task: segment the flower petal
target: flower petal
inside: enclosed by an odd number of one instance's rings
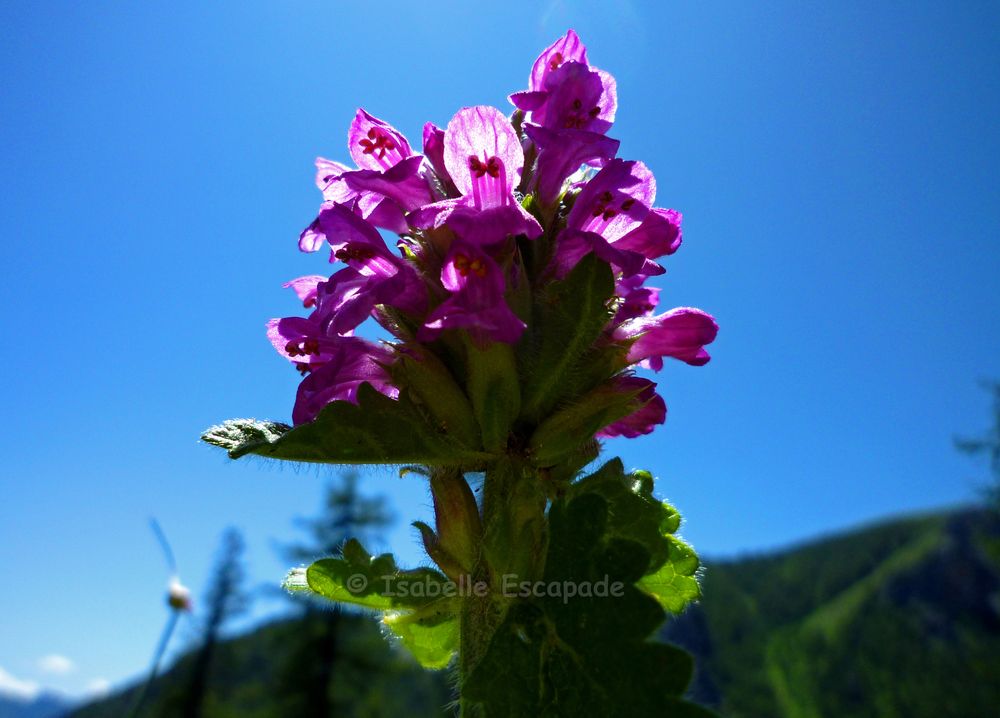
[[[544,107],[544,117],[539,117],[537,113],[532,115],[532,120],[547,127],[585,130],[602,133],[610,129],[617,107],[604,97],[605,79],[600,73],[579,62],[568,62],[547,77],[546,85],[549,95]],[[614,81],[610,79],[612,89]]]
[[[427,122],[424,127],[423,134],[423,153],[434,172],[443,185],[451,184],[451,178],[445,165],[444,155],[445,151],[445,131],[437,127],[432,122]]]
[[[535,144],[539,151],[534,183],[539,201],[544,205],[551,205],[561,195],[565,180],[584,164],[591,163],[602,166],[615,157],[621,142],[598,133],[567,129],[555,130],[525,122],[524,129],[525,133]]]
[[[662,357],[673,357],[692,365],[698,366],[706,364],[711,358],[703,347],[714,341],[718,332],[718,326],[713,317],[700,309],[680,307],[661,315],[627,320],[613,331],[613,337],[618,340],[635,339],[628,350],[627,359],[632,363],[648,361],[649,367],[657,371],[662,369]]]
[[[577,62],[587,65],[586,48],[574,30],[569,29],[566,34],[544,50],[538,57],[533,65],[529,78],[529,90],[543,90],[545,86],[545,81],[549,74],[567,62]]]
[[[537,220],[517,204],[478,210],[463,206],[458,207],[448,215],[444,223],[466,242],[482,246],[495,245],[510,236],[526,235],[529,239],[536,239],[543,231]]]
[[[409,144],[405,137],[389,124],[369,114],[364,110],[359,108],[348,132],[348,144],[349,152],[359,168],[380,171],[388,169],[413,154]]]
[[[587,184],[577,198],[567,220],[567,227],[601,234],[610,244],[640,226],[655,199],[656,187],[652,173],[642,162],[614,159],[598,172]]]
[[[508,119],[500,110],[489,106],[464,107],[451,120],[446,131],[444,158],[446,167],[456,187],[463,195],[472,197],[477,208],[485,208],[511,202],[513,189],[517,184],[525,160],[518,137]]]
[[[393,386],[386,366],[392,363],[394,355],[387,349],[355,337],[344,337],[336,342],[333,353],[329,361],[308,374],[299,385],[292,417],[294,425],[299,425],[314,420],[322,408],[331,402],[339,400],[357,403],[357,391],[362,383],[367,382],[380,392],[392,398],[398,397],[398,388]]]
[[[618,325],[629,319],[648,316],[652,314],[659,302],[660,288],[642,286],[646,278],[642,275],[634,275],[630,277],[620,279],[616,284],[615,294],[621,299],[621,303],[612,321],[612,325]]]
[[[639,226],[615,242],[615,246],[620,249],[636,252],[650,259],[656,259],[662,256],[673,254],[680,246],[682,242],[681,224],[682,216],[677,210],[654,208],[647,215]]]
[[[663,399],[655,390],[656,384],[649,380],[637,377],[619,377],[616,382],[622,391],[636,392],[638,401],[644,402],[640,409],[616,421],[597,432],[596,438],[609,438],[621,436],[632,438],[651,433],[657,425],[663,424],[666,420],[667,408]]]
[[[422,156],[414,155],[401,161],[386,171],[360,170],[345,172],[337,179],[357,194],[368,193],[379,195],[393,200],[405,211],[413,210],[431,202],[432,198],[427,182],[421,174]]]
[[[441,283],[452,295],[429,314],[417,337],[421,341],[433,341],[445,329],[465,328],[477,343],[491,341],[514,343],[519,339],[526,326],[507,305],[504,295],[506,283],[503,271],[489,255],[473,245],[457,241],[452,244],[441,271]]]
[[[304,307],[311,307],[316,305],[317,287],[320,283],[327,281],[326,277],[319,275],[308,275],[291,280],[281,285],[285,288],[291,288],[302,302]]]

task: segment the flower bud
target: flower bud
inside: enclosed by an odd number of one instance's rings
[[[448,577],[455,581],[459,581],[462,575],[469,573],[468,567],[462,565],[458,560],[442,547],[438,535],[426,524],[416,520],[412,525],[420,531],[422,543],[428,555]]]
[[[457,561],[466,572],[471,571],[477,559],[476,553],[482,532],[482,528],[478,505],[468,484],[460,472],[449,470],[437,470],[432,473],[430,482],[434,505],[438,540],[440,547]]]

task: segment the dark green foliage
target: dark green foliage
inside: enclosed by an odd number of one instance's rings
[[[617,537],[636,541],[644,546],[650,554],[650,563],[643,575],[660,568],[667,559],[670,545],[662,538],[666,534],[672,534],[679,528],[680,517],[672,507],[657,500],[652,493],[653,483],[647,474],[635,475],[626,473],[620,459],[616,458],[609,461],[596,472],[582,479],[571,487],[568,496],[573,497],[591,493],[599,495],[607,501],[609,510],[608,533]]]
[[[1000,519],[986,511],[968,511],[945,515],[896,521],[773,556],[709,565],[703,579],[704,598],[698,606],[668,625],[663,635],[695,653],[699,669],[692,696],[735,718],[836,718],[920,718],[993,716],[1000,699],[1000,562],[988,550],[1000,535]]]
[[[1000,562],[988,552],[989,542],[1000,538],[1000,521],[989,511],[964,512],[896,521],[778,554],[708,565],[702,602],[668,624],[662,635],[696,654],[697,673],[689,697],[720,709],[728,718],[933,718],[993,716],[1000,701]],[[309,716],[306,684],[316,656],[312,651],[327,615],[339,615],[342,654],[330,688],[336,716],[454,716],[446,707],[453,696],[445,673],[422,670],[407,654],[386,643],[372,618],[345,613],[314,612],[301,620],[269,625],[248,636],[219,644],[211,674],[205,713],[208,718]],[[518,601],[488,658],[506,690],[501,715],[533,716],[539,693],[512,689],[537,686],[543,664],[548,685],[577,680],[569,650],[601,666],[599,650],[618,626],[613,612],[601,613],[598,626],[581,629],[578,622],[590,619],[586,608],[572,609],[568,619],[550,615],[551,601]],[[606,538],[615,521],[609,509],[600,550],[595,546],[592,527],[567,537],[560,527],[547,577],[557,578],[583,570],[598,571],[612,546],[626,546],[617,570],[643,553],[633,541]],[[152,689],[147,717],[163,716],[163,695],[185,684],[193,658],[189,654],[159,679]],[[80,718],[119,717],[132,699],[132,692],[96,703],[74,714]],[[572,692],[563,692],[567,713],[585,700],[604,701],[590,686],[573,684]],[[606,645],[652,645],[634,638],[633,621]],[[643,623],[651,622],[650,602],[637,592],[628,595]],[[668,717],[695,715],[667,700],[652,715]],[[643,716],[637,707],[627,704],[603,715]],[[580,525],[594,525],[594,508],[583,505]],[[545,638],[550,646],[544,664],[538,647]],[[609,467],[598,474],[614,475]]]
[[[529,452],[535,465],[542,467],[559,467],[579,452],[582,443],[591,439],[600,429],[641,408],[642,402],[637,400],[636,393],[625,392],[616,387],[602,386],[579,397],[545,419],[532,434],[529,444]]]
[[[638,582],[639,587],[652,595],[670,612],[679,613],[691,602],[700,598],[700,590],[696,576],[700,563],[692,548],[675,536],[680,524],[680,514],[671,506],[653,497],[653,477],[646,472],[625,473],[621,460],[616,458],[606,463],[601,469],[579,481],[570,488],[568,496],[573,497],[589,493],[597,494],[607,501],[609,514],[606,532],[610,536],[638,542],[649,552],[649,563]]]
[[[499,452],[506,449],[511,429],[521,409],[521,389],[513,350],[510,345],[498,343],[479,349],[467,336],[464,342],[466,346],[467,385],[476,419],[481,430],[483,446],[490,452]]]
[[[420,403],[443,431],[450,433],[465,446],[475,447],[481,444],[478,424],[468,398],[443,363],[431,352],[421,351],[418,347],[410,345],[408,349],[413,355],[401,354],[397,362],[391,369],[396,385],[407,387],[415,401]]]
[[[310,649],[327,629],[321,613],[311,613],[300,619],[269,624],[247,635],[218,643],[203,711],[205,718],[328,718],[317,714],[307,700],[310,668],[316,657]],[[372,618],[343,612],[339,615],[339,646],[344,659],[338,662],[330,687],[332,711],[330,718],[428,718],[455,715],[447,707],[453,698],[445,674],[424,670],[407,655],[386,642]],[[189,654],[181,658],[155,682],[142,718],[185,718],[184,714],[165,705],[164,697],[184,688],[195,655]],[[121,718],[135,693],[135,687],[75,711],[71,718]]]
[[[544,579],[545,595],[517,599],[511,606],[483,656],[463,686],[463,700],[482,705],[488,718],[523,716],[692,716],[709,714],[679,700],[691,676],[691,657],[674,647],[646,640],[664,619],[664,611],[657,601],[634,586],[650,566],[650,553],[641,543],[617,538],[609,528],[609,502],[597,493],[582,491],[572,498],[555,502],[550,510],[550,539]],[[576,596],[567,601],[551,587],[591,585],[593,596]]]

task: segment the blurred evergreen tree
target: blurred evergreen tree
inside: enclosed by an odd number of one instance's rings
[[[297,599],[305,615],[302,624],[302,640],[292,648],[277,688],[285,714],[322,718],[344,715],[359,703],[357,699],[338,701],[334,683],[360,685],[365,674],[380,670],[380,666],[371,662],[372,653],[345,645],[340,639],[341,609]],[[296,565],[310,563],[318,558],[338,554],[345,541],[353,537],[367,543],[377,538],[379,533],[391,523],[392,517],[386,510],[384,498],[364,496],[358,490],[358,474],[350,472],[328,485],[320,514],[313,518],[299,518],[296,522],[308,536],[304,542],[283,547],[282,552],[286,559]],[[348,695],[356,695],[356,690],[341,691]]]
[[[991,382],[983,381],[983,387],[993,395],[993,425],[991,429],[978,438],[956,438],[955,443],[958,450],[973,456],[984,455],[988,456],[993,477],[992,484],[985,488],[985,493],[989,504],[995,509],[1000,510],[1000,382]]]
[[[187,682],[182,691],[165,702],[164,713],[170,716],[179,715],[185,718],[202,718],[208,697],[209,680],[214,656],[223,628],[228,621],[246,611],[250,602],[244,589],[245,571],[243,560],[245,545],[242,535],[238,529],[231,527],[224,532],[215,566],[213,578],[205,599],[206,612],[201,631],[201,643],[192,660]]]

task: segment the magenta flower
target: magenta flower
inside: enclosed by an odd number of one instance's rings
[[[608,74],[577,62],[566,62],[546,78],[546,101],[531,116],[532,121],[545,127],[583,130],[601,133],[607,132],[613,124],[617,107],[615,80]]]
[[[293,363],[300,371],[305,372],[313,367],[329,361],[335,352],[336,340],[325,335],[319,322],[314,317],[287,317],[279,319],[272,319],[267,322],[267,337],[278,353]]]
[[[319,411],[330,402],[337,401],[357,402],[357,391],[362,383],[367,382],[378,391],[392,398],[398,397],[398,389],[391,384],[387,366],[391,365],[395,357],[391,350],[356,337],[342,337],[331,346],[332,351],[326,360],[303,379],[299,386],[292,415],[293,424],[297,425],[314,420]]]
[[[449,123],[444,136],[444,161],[451,178],[462,195],[470,197],[472,206],[483,209],[511,204],[515,187],[522,169],[524,158],[519,139],[508,119],[498,109],[487,106],[478,106],[461,109]]]
[[[589,65],[586,56],[586,49],[574,31],[570,29],[565,36],[543,51],[533,66],[529,80],[529,90],[512,94],[509,99],[517,108],[529,113],[532,123],[553,129],[574,129],[602,133],[611,128],[617,109],[616,81],[610,74]]]
[[[424,172],[422,155],[413,154],[407,139],[389,124],[359,109],[348,131],[348,150],[360,169],[353,170],[340,163],[322,158],[316,160],[317,171],[316,183],[325,198],[321,211],[333,205],[346,206],[376,226],[400,233],[406,231],[405,213],[433,200]],[[322,245],[323,235],[318,221],[314,221],[300,235],[299,246],[303,252],[317,251]]]
[[[663,357],[673,357],[691,365],[700,366],[709,362],[710,356],[703,347],[716,339],[718,326],[713,317],[700,309],[679,307],[660,315],[629,319],[614,329],[612,336],[618,341],[632,341],[626,359],[632,363],[643,363],[656,372],[663,368]]]
[[[303,306],[307,308],[315,306],[317,293],[317,287],[319,283],[326,281],[326,277],[319,275],[311,275],[297,278],[283,284],[283,288],[291,288],[303,303]]]
[[[412,266],[401,257],[388,250],[382,237],[374,227],[343,206],[336,205],[323,210],[318,219],[321,228],[331,247],[330,261],[342,261],[363,277],[369,278],[365,291],[370,293],[373,305],[390,302],[396,307],[404,311],[416,314],[422,312],[426,305],[426,289]],[[350,275],[344,275],[345,282]]]
[[[590,65],[581,39],[571,30],[541,53],[531,69],[527,90],[510,96],[521,114],[515,123],[493,106],[460,108],[443,129],[429,122],[422,129],[422,154],[415,153],[403,133],[359,108],[348,132],[348,150],[357,168],[319,158],[316,181],[325,199],[316,218],[300,236],[300,248],[312,253],[329,244],[331,262],[344,264],[329,277],[309,275],[287,282],[310,314],[270,320],[266,332],[275,349],[303,374],[293,417],[296,423],[308,421],[329,401],[355,401],[358,384],[366,381],[391,398],[401,390],[426,391],[431,364],[421,365],[426,374],[408,381],[408,368],[393,369],[398,389],[386,370],[399,351],[430,355],[440,351],[440,371],[454,373],[457,381],[467,372],[452,340],[465,336],[483,349],[494,343],[518,345],[506,370],[521,382],[523,373],[545,371],[532,356],[547,335],[560,330],[550,325],[525,337],[526,321],[567,311],[547,285],[564,279],[590,253],[611,267],[615,295],[601,299],[609,315],[598,314],[593,345],[573,347],[582,362],[616,345],[625,360],[588,384],[595,397],[635,395],[639,408],[596,432],[596,438],[644,435],[666,419],[666,406],[651,381],[631,375],[637,367],[660,371],[667,356],[698,366],[710,361],[706,348],[719,331],[714,319],[702,310],[681,307],[655,316],[660,290],[646,285],[647,278],[665,273],[658,260],[677,251],[682,241],[680,212],[655,207],[656,185],[652,172],[641,162],[618,159],[619,141],[606,135],[617,113],[616,83],[610,75]],[[353,335],[371,316],[399,342],[374,345]],[[528,432],[539,417],[528,412],[511,425]],[[552,403],[562,411],[582,411],[569,396]],[[399,236],[395,248],[382,237],[386,230]],[[454,425],[455,416],[448,414],[441,425]],[[507,298],[517,298],[518,316]],[[532,410],[548,401],[536,398]]]
[[[506,282],[503,270],[491,257],[474,245],[456,241],[452,246],[441,270],[441,283],[452,295],[429,314],[417,338],[425,342],[434,340],[444,329],[466,329],[474,340],[482,344],[492,341],[507,343],[516,343],[526,326],[511,310],[504,299]]]
[[[453,197],[459,194],[453,183],[446,167],[444,158],[445,148],[445,131],[439,128],[431,122],[427,122],[424,127],[423,134],[423,151],[426,159],[440,185],[439,192],[443,197]]]
[[[567,219],[566,228],[560,235],[555,260],[557,274],[562,275],[591,250],[627,276],[632,274],[657,275],[665,271],[654,260],[664,255],[673,253],[680,245],[680,214],[671,210],[653,210],[652,205],[657,190],[652,174],[642,162],[616,159],[610,162],[589,181],[577,198]]]
[[[353,539],[339,555],[293,571],[284,583],[290,590],[379,610],[385,627],[428,668],[457,670],[463,709],[489,715],[546,715],[561,711],[561,695],[597,686],[580,714],[607,714],[626,704],[637,714],[701,711],[681,698],[691,665],[676,648],[648,643],[654,621],[698,598],[697,556],[675,536],[678,514],[654,498],[654,477],[613,461],[584,477],[606,438],[644,436],[666,421],[667,404],[643,370],[661,371],[666,356],[695,366],[706,364],[719,327],[713,317],[700,309],[680,307],[656,315],[661,290],[646,283],[666,270],[657,262],[680,249],[681,213],[655,206],[656,181],[645,163],[617,158],[621,143],[609,135],[617,114],[617,86],[613,76],[591,65],[581,39],[571,29],[536,58],[525,90],[509,96],[516,108],[509,117],[495,107],[481,105],[458,108],[445,127],[424,123],[419,154],[395,127],[359,108],[348,130],[348,151],[356,167],[319,157],[315,181],[324,198],[318,214],[299,237],[300,250],[315,253],[329,245],[330,276],[308,275],[286,282],[303,306],[302,315],[269,320],[266,334],[277,352],[301,373],[289,427],[285,421],[231,420],[207,430],[202,438],[236,457],[252,454],[293,462],[395,464],[429,479],[435,512],[434,526],[415,521],[432,566],[400,570],[389,553],[373,557]],[[581,608],[594,636],[622,622],[595,609],[638,608],[642,625],[597,656],[575,625],[564,626],[554,592],[513,598],[488,580],[476,583],[475,599],[486,599],[498,619],[468,623],[464,618],[485,604],[460,597],[437,600],[447,579],[506,576],[584,580],[607,564],[625,581],[625,601]],[[538,618],[552,630],[516,650],[514,658],[547,680],[498,691],[518,625]],[[395,581],[357,592],[342,582],[348,571],[374,576]],[[425,98],[420,85],[406,91],[386,77],[386,86],[411,105]],[[388,590],[416,580],[429,590],[408,595]],[[361,338],[374,322],[386,340],[377,343]],[[650,673],[658,666],[672,669],[664,681]],[[561,651],[546,654],[554,640]]]
[[[570,28],[565,35],[557,40],[542,52],[533,64],[529,79],[529,91],[539,91],[544,89],[547,77],[566,62],[575,62],[588,64],[585,46],[575,31]]]
[[[524,162],[524,154],[518,137],[508,119],[496,108],[485,106],[463,108],[453,117],[443,135],[443,160],[448,176],[461,196],[426,206],[408,216],[409,224],[418,229],[429,229],[447,225],[466,242],[489,246],[520,233],[534,239],[542,230],[536,219],[524,210],[512,194],[519,181]]]
[[[348,336],[367,318],[372,315],[376,305],[391,303],[413,309],[418,298],[417,292],[423,289],[415,283],[408,287],[402,275],[363,274],[350,266],[337,272],[321,287],[322,291],[318,294],[316,316],[325,334]],[[407,289],[413,290],[407,297]]]
[[[565,180],[585,164],[603,166],[616,156],[620,142],[597,133],[579,130],[555,130],[527,123],[524,127],[525,133],[534,143],[538,151],[537,166],[533,181],[539,202],[544,206],[551,206],[562,193]]]
[[[406,138],[388,123],[371,115],[362,109],[358,109],[354,120],[349,128],[348,137],[349,152],[359,168],[378,171],[388,170],[413,154]]]
[[[611,324],[615,326],[619,325],[626,320],[650,315],[658,304],[660,289],[642,286],[647,277],[638,274],[619,280],[616,284],[616,289],[615,293],[621,302]]]
[[[656,383],[640,377],[626,376],[617,379],[615,383],[617,388],[624,392],[634,392],[638,400],[642,402],[641,408],[598,431],[596,435],[599,438],[610,438],[620,436],[631,438],[651,433],[657,425],[663,424],[666,419],[667,407],[662,397],[655,392]]]

